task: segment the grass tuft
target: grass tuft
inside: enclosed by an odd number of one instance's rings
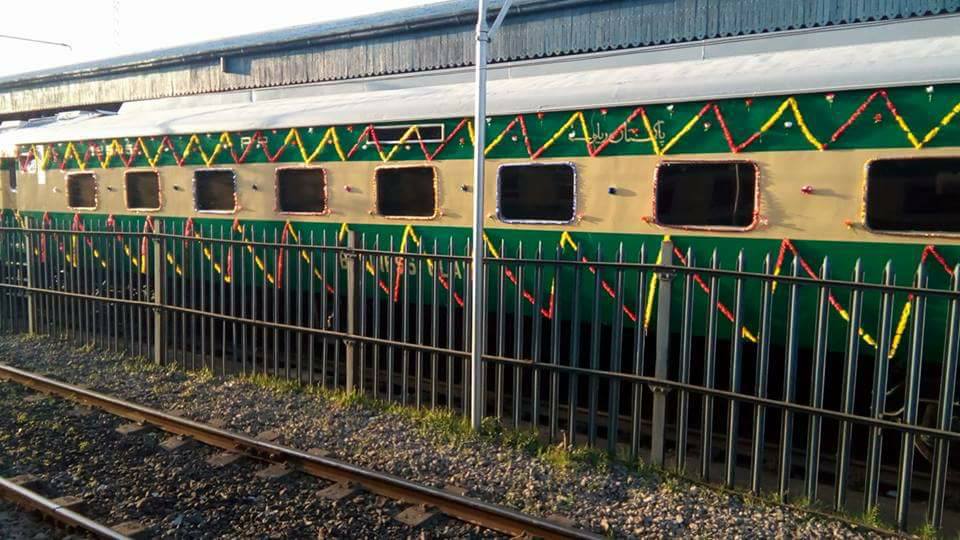
[[[927,521],[920,527],[915,530],[914,534],[919,538],[923,540],[933,540],[937,539],[941,537],[940,531]]]

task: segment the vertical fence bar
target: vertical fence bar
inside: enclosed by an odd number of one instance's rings
[[[692,271],[684,274],[684,281],[682,303],[682,320],[678,380],[685,385],[690,383],[691,356],[693,325],[694,280]],[[685,390],[680,390],[678,396],[678,403],[676,441],[676,471],[681,474],[685,473],[686,462],[689,416],[690,393]],[[692,270],[695,266],[695,253],[688,247],[686,255],[687,267]]]
[[[518,263],[516,273],[517,282],[514,312],[515,316],[514,327],[514,358],[519,359],[523,358],[524,316],[523,294],[524,272],[524,267],[523,263]],[[512,392],[513,404],[512,408],[514,428],[519,428],[522,417],[522,368],[514,365],[513,374],[513,387]],[[517,251],[517,259],[523,259],[523,242],[519,241]]]
[[[360,336],[368,336],[366,312],[367,298],[367,290],[365,284],[366,275],[365,270],[367,259],[365,254],[359,253],[355,261],[356,284],[358,288],[359,300],[358,312],[359,318],[359,325],[358,330]],[[366,354],[370,347],[364,343],[360,343],[358,359],[358,377],[359,393],[364,393],[367,387],[365,370]],[[358,236],[357,246],[362,249],[366,246],[365,235]],[[321,283],[321,294],[326,294],[325,283]],[[311,366],[313,354],[311,340]],[[436,280],[434,280],[434,291],[436,288]],[[439,271],[439,267],[435,267],[435,271]]]
[[[448,274],[450,278],[449,282],[450,284],[447,297],[447,326],[446,343],[448,349],[455,349],[455,303],[456,285],[455,275],[457,267],[457,261],[451,258],[448,263]],[[448,355],[446,359],[446,403],[448,408],[453,410],[455,406],[454,399],[454,381],[455,359],[454,355]],[[455,252],[452,236],[448,242],[448,255],[454,256]]]
[[[783,398],[785,402],[790,403],[795,400],[797,379],[798,347],[797,333],[798,329],[798,298],[799,288],[796,282],[791,282],[787,311],[785,351],[784,385]],[[781,422],[778,493],[781,500],[786,501],[789,495],[792,464],[794,413],[785,408],[782,412]],[[791,265],[791,277],[798,277],[798,261],[795,257]]]
[[[812,360],[813,368],[810,405],[818,409],[823,407],[825,378],[826,357],[828,352],[829,324],[829,314],[828,310],[830,294],[830,290],[825,286],[821,286],[819,292],[817,312],[814,356]],[[822,417],[814,414],[809,417],[807,446],[805,470],[806,474],[805,483],[805,497],[812,503],[817,499],[819,476]],[[829,278],[829,258],[824,257],[820,274],[820,279],[825,280]]]
[[[461,345],[461,351],[470,352],[469,348],[472,343],[471,325],[472,321],[471,315],[471,297],[473,272],[470,263],[465,263],[467,270],[464,274],[462,296],[464,303],[460,327]],[[460,411],[462,416],[469,418],[472,412],[470,383],[471,379],[471,357],[463,357],[459,363],[461,376]],[[470,243],[468,240],[464,250],[464,254],[470,254]]]
[[[543,249],[542,242],[538,242],[537,251],[535,257],[537,261],[535,266],[532,314],[532,326],[533,334],[531,352],[532,366],[530,399],[531,403],[531,429],[537,430],[540,418],[540,393],[541,371],[536,367],[542,360],[542,335],[543,319],[540,312],[542,301],[542,290],[543,266],[541,262],[543,258]]]
[[[623,295],[624,282],[623,270],[621,266],[616,266],[615,297],[612,303],[614,311],[612,315],[612,326],[610,364],[609,370],[614,373],[620,373],[622,368],[622,343],[624,306]],[[619,429],[620,380],[611,377],[608,381],[608,442],[607,450],[611,454],[616,455]],[[621,241],[618,247],[616,260],[621,265],[624,261],[624,247]]]
[[[443,269],[439,259],[433,259],[433,266],[434,278],[431,285],[431,305],[430,322],[431,326],[430,339],[430,345],[434,347],[440,347],[439,333],[439,309],[440,305],[439,290],[439,284],[441,280]],[[438,360],[438,355],[432,352],[430,355],[430,408],[436,408],[437,404]],[[433,242],[432,251],[433,256],[439,254],[439,244],[436,237]],[[364,289],[361,287],[361,299],[363,294]],[[447,282],[449,285],[450,279],[448,276]]]
[[[423,271],[424,267],[424,247],[425,241],[421,241],[417,246],[416,273],[417,294],[416,307],[416,343],[419,345],[424,345],[424,328],[425,324],[424,317],[424,294],[425,292]],[[415,351],[415,368],[414,372],[415,384],[415,405],[418,410],[422,407],[422,401],[423,364],[424,356],[421,350]],[[482,396],[486,396],[485,391]],[[435,283],[436,280],[430,280]]]
[[[321,387],[325,388],[327,383],[328,362],[329,350],[329,343],[326,337],[322,336],[320,339],[321,353],[321,371],[320,375]],[[328,244],[326,231],[322,232],[321,239],[320,260],[324,275],[328,275],[328,261],[330,253],[327,248]],[[329,295],[325,294],[321,296],[320,309],[320,324],[321,328],[328,329],[329,327],[327,314],[329,309],[328,302]],[[334,239],[334,244],[339,240]],[[334,263],[336,266],[337,262],[335,259]],[[333,303],[331,298],[330,303]]]
[[[164,312],[163,308],[164,298],[163,294],[164,288],[164,269],[162,252],[163,248],[160,238],[154,237],[152,242],[153,256],[153,294],[154,298],[153,321],[153,360],[155,364],[160,365],[164,364],[164,347],[165,343],[164,326]]]
[[[341,282],[341,266],[339,263],[337,252],[333,251],[331,254],[333,259],[333,280],[337,285],[336,294],[333,295],[333,302],[331,317],[331,321],[332,329],[338,332],[344,331],[344,326],[341,321],[341,308],[346,308],[342,304],[339,286]],[[341,340],[332,339],[333,351],[333,385],[335,389],[339,383],[341,351]],[[337,246],[339,242],[337,235],[333,234],[331,240],[332,246]],[[323,231],[323,236],[324,244],[327,245],[327,231]]]
[[[223,242],[219,242],[219,246],[221,270],[219,278],[220,292],[220,315],[225,315],[230,314],[233,318],[236,314],[228,312],[228,291],[231,305],[233,302],[233,281],[231,264],[228,264],[228,249],[232,249],[232,245]],[[220,339],[221,351],[221,373],[226,375],[227,369],[226,363],[228,350],[227,346],[228,322],[225,317],[220,319],[221,341]],[[224,234],[224,229],[223,224],[220,224],[219,239],[224,240],[229,238]],[[231,349],[235,351],[235,346]]]
[[[471,303],[473,299],[473,281],[474,272],[472,268],[464,274],[464,287],[463,291],[464,307],[462,322],[462,351],[469,352],[473,342],[473,320],[471,316]],[[479,411],[479,403],[475,408],[472,404],[473,389],[470,382],[476,380],[479,388],[483,388],[482,379],[482,369],[480,369],[475,380],[472,376],[472,358],[466,357],[462,359],[461,411],[463,416],[469,418],[474,410]],[[471,247],[468,241],[463,252],[469,255]],[[477,284],[477,291],[482,290],[483,285]],[[482,358],[483,350],[481,350],[480,368],[482,368]],[[483,346],[483,340],[481,339],[476,342]],[[480,326],[484,326],[482,318]],[[484,328],[477,328],[481,332]],[[482,279],[482,273],[479,274]]]
[[[711,277],[709,286],[710,292],[707,313],[706,347],[704,365],[704,386],[712,389],[715,385],[716,369],[718,280],[715,274]],[[700,475],[702,479],[709,481],[710,477],[710,466],[712,461],[713,437],[714,397],[704,394],[702,401]],[[713,250],[710,266],[715,271],[718,267],[718,258],[717,251]]]
[[[742,368],[743,286],[743,279],[739,277],[735,280],[735,290],[734,315],[731,339],[730,379],[730,391],[739,394],[741,389]],[[728,404],[728,427],[727,432],[725,482],[728,487],[734,487],[737,456],[736,446],[739,427],[739,402],[735,399],[731,399]],[[738,253],[737,270],[738,274],[744,272],[744,255],[742,250]]]
[[[316,282],[320,279],[320,293],[322,297],[326,295],[326,276],[325,272],[318,272],[315,263],[315,234],[313,228],[309,232],[307,263],[309,268],[309,280],[307,310],[307,324],[309,329],[316,329],[316,296],[315,292]],[[313,387],[315,372],[315,350],[316,336],[312,334],[307,334],[307,354],[308,358],[307,363],[307,384]],[[361,306],[365,305],[361,295]]]
[[[358,240],[356,231],[347,231],[347,247],[351,250],[343,254],[346,265],[346,286],[347,332],[351,337],[357,335],[361,314],[362,304],[358,305],[357,297],[361,268],[358,264],[358,259],[356,251],[358,247]],[[353,391],[356,378],[356,368],[359,363],[359,346],[353,338],[346,340],[345,390],[349,393]],[[312,283],[313,276],[310,277]],[[322,294],[327,294],[324,290]]]
[[[388,295],[387,334],[388,341],[395,341],[395,328],[396,296],[393,288],[395,281],[395,275],[398,269],[395,258],[391,256],[388,270],[387,297]],[[387,372],[386,376],[387,386],[386,398],[388,402],[393,400],[394,369],[395,359],[395,350],[392,346],[387,348]],[[389,244],[389,250],[391,254],[394,253],[394,239],[391,237]]]
[[[35,286],[35,281],[34,270],[32,262],[33,246],[33,236],[28,232],[24,232],[25,255],[24,259],[26,268],[26,286],[31,289]],[[30,335],[37,334],[37,326],[36,299],[33,290],[28,290],[26,294],[26,308],[27,330]]]
[[[497,355],[503,357],[506,353],[506,314],[505,291],[506,270],[505,266],[498,266],[497,281],[496,335],[497,343],[496,347]],[[503,363],[497,363],[495,367],[495,379],[494,388],[495,400],[494,415],[498,420],[502,420],[504,411],[505,375]],[[505,243],[501,239],[499,253],[505,254]]]
[[[562,327],[560,314],[561,304],[561,294],[563,283],[561,282],[562,266],[558,263],[554,268],[554,280],[551,286],[549,312],[551,316],[551,364],[558,366],[560,362],[560,346]],[[560,373],[555,369],[549,373],[549,439],[552,443],[557,439],[559,430],[559,401]],[[563,247],[557,246],[554,256],[555,260],[560,261]]]
[[[401,316],[400,324],[401,328],[400,342],[405,343],[409,343],[411,338],[410,331],[411,320],[410,309],[410,285],[408,267],[408,259],[400,256],[397,260],[399,282],[402,283]],[[404,348],[401,352],[401,371],[400,400],[403,405],[408,405],[409,383],[409,373],[410,353],[409,349]],[[398,291],[393,292],[396,295]]]
[[[602,277],[600,268],[594,268],[594,280],[591,330],[592,330],[590,354],[590,368],[595,371],[599,371],[600,349],[602,341],[602,335],[600,323],[600,303],[602,291]],[[588,445],[595,448],[596,442],[598,397],[599,389],[599,381],[597,375],[590,375],[588,381]],[[603,261],[601,246],[597,245],[595,260],[599,262]]]
[[[860,333],[861,329],[862,291],[858,288],[854,287],[851,292],[848,331],[846,349],[846,358],[843,382],[842,412],[853,415],[859,353]],[[852,434],[853,424],[845,421],[840,423],[840,441],[837,458],[834,509],[839,512],[844,508],[846,501],[848,478],[852,440]],[[861,262],[858,258],[854,266],[853,277],[854,283],[860,283],[863,279],[863,274],[861,268]]]
[[[757,365],[755,379],[756,396],[760,398],[767,398],[771,339],[772,305],[773,282],[764,279],[761,285],[761,303],[759,341],[757,355]],[[758,405],[754,407],[753,430],[751,461],[751,491],[756,495],[760,495],[761,485],[761,472],[764,459],[764,452],[766,417],[766,408]],[[771,275],[771,261],[768,253],[764,260],[763,271],[764,275]]]
[[[914,295],[913,320],[911,332],[909,360],[906,380],[904,409],[902,422],[909,425],[916,425],[918,412],[924,341],[926,297],[921,294]],[[912,484],[915,434],[911,432],[902,432],[901,442],[896,503],[896,524],[899,530],[906,530],[908,523],[908,516]],[[919,263],[916,274],[915,288],[927,288],[927,277],[923,263]]]
[[[953,415],[958,363],[958,340],[960,340],[960,301],[955,297],[950,300],[949,318],[946,331],[946,345],[943,358],[938,408],[937,428],[944,431],[953,430]],[[950,441],[939,438],[935,441],[932,475],[931,495],[927,515],[928,522],[935,528],[940,529],[942,524],[949,460]],[[956,292],[960,291],[960,265],[954,267],[952,281],[952,290]]]
[[[570,351],[568,366],[580,367],[580,311],[582,280],[581,266],[574,265],[572,269],[574,274],[574,283],[572,291],[572,301],[570,322],[571,326]],[[577,373],[570,373],[568,380],[568,417],[567,436],[568,444],[574,444],[576,436],[578,377]],[[576,261],[582,261],[582,249],[579,244],[576,251]]]
[[[668,271],[660,271],[659,276],[660,281],[657,301],[655,378],[665,381],[668,377],[669,369],[670,323],[672,296],[671,297],[673,273]],[[665,388],[653,385],[651,389],[652,393],[652,421],[651,462],[654,466],[663,467],[665,459],[666,415],[667,396]],[[660,264],[668,267],[673,265],[673,242],[666,240],[661,243]]]
[[[643,375],[645,365],[646,330],[644,326],[643,307],[646,296],[647,274],[643,269],[637,271],[636,310],[636,323],[634,329],[634,343],[633,374],[638,375]],[[643,385],[635,382],[632,387],[631,425],[630,460],[635,461],[639,455],[640,439],[642,424],[642,409]],[[642,244],[638,254],[638,263],[643,265],[646,261],[645,244]]]

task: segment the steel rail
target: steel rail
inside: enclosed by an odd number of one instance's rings
[[[97,538],[108,540],[130,540],[127,536],[120,534],[112,529],[75,512],[35,492],[4,478],[0,478],[0,497],[28,510],[37,512],[64,526],[77,530],[81,530],[92,535]]]
[[[103,394],[47,378],[0,363],[0,376],[35,390],[79,402],[132,421],[149,424],[173,434],[192,438],[205,444],[270,462],[281,462],[306,473],[335,482],[359,485],[374,493],[393,499],[434,507],[446,515],[486,528],[513,535],[527,535],[546,539],[579,538],[599,539],[603,537],[593,533],[568,527],[493,504],[415,483],[389,474],[373,471],[330,458],[317,456],[285,446],[267,442],[169,414]]]

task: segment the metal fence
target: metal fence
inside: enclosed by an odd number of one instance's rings
[[[803,500],[847,512],[877,512],[901,529],[923,522],[956,528],[949,446],[960,438],[954,420],[960,315],[957,270],[948,289],[929,289],[924,264],[917,267],[913,287],[897,286],[889,264],[878,283],[865,282],[859,263],[851,280],[835,280],[825,259],[816,277],[798,275],[798,262],[782,273],[766,257],[759,272],[749,272],[743,254],[724,270],[715,252],[705,266],[667,241],[648,249],[585,252],[579,247],[575,259],[541,245],[489,246],[498,256],[485,259],[484,380],[480,388],[484,415],[513,428],[537,430],[545,440],[602,448],[626,459],[640,459],[684,474],[797,502]],[[417,240],[412,250],[394,237],[348,233],[344,237],[297,233],[292,226],[238,225],[196,226],[181,220],[149,220],[136,225],[87,218],[64,222],[7,217],[0,229],[0,330],[57,335],[191,369],[206,367],[219,373],[266,374],[365,394],[418,407],[448,407],[467,415],[471,400],[469,345],[470,261],[467,242]],[[895,307],[905,303],[909,319],[899,319]],[[889,360],[896,347],[903,347],[898,363]]]

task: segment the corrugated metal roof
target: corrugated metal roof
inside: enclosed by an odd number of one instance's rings
[[[789,94],[797,91],[812,92],[960,82],[960,37],[955,30],[960,17],[899,22],[870,28],[850,27],[822,34],[817,42],[796,43],[789,35],[766,36],[763,53],[737,42],[689,48],[684,56],[671,49],[657,52],[625,52],[605,59],[566,61],[562,71],[540,63],[509,69],[493,69],[488,90],[488,114],[502,116],[534,111],[576,110],[589,105],[619,106]],[[115,115],[85,115],[29,124],[0,133],[0,149],[23,143],[39,143],[102,138],[148,136],[363,123],[386,123],[467,117],[474,109],[474,88],[471,82],[423,81],[413,76],[406,88],[379,89],[356,82],[336,85],[335,90],[319,85],[167,99],[127,104]]]
[[[0,113],[82,106],[161,97],[377,76],[465,66],[472,62],[475,1],[457,0],[416,8],[399,10],[367,17],[302,26],[133,55],[50,70],[0,78]],[[797,29],[960,12],[959,0],[519,0],[490,49],[493,63]],[[221,68],[221,57],[228,58],[229,74]]]

